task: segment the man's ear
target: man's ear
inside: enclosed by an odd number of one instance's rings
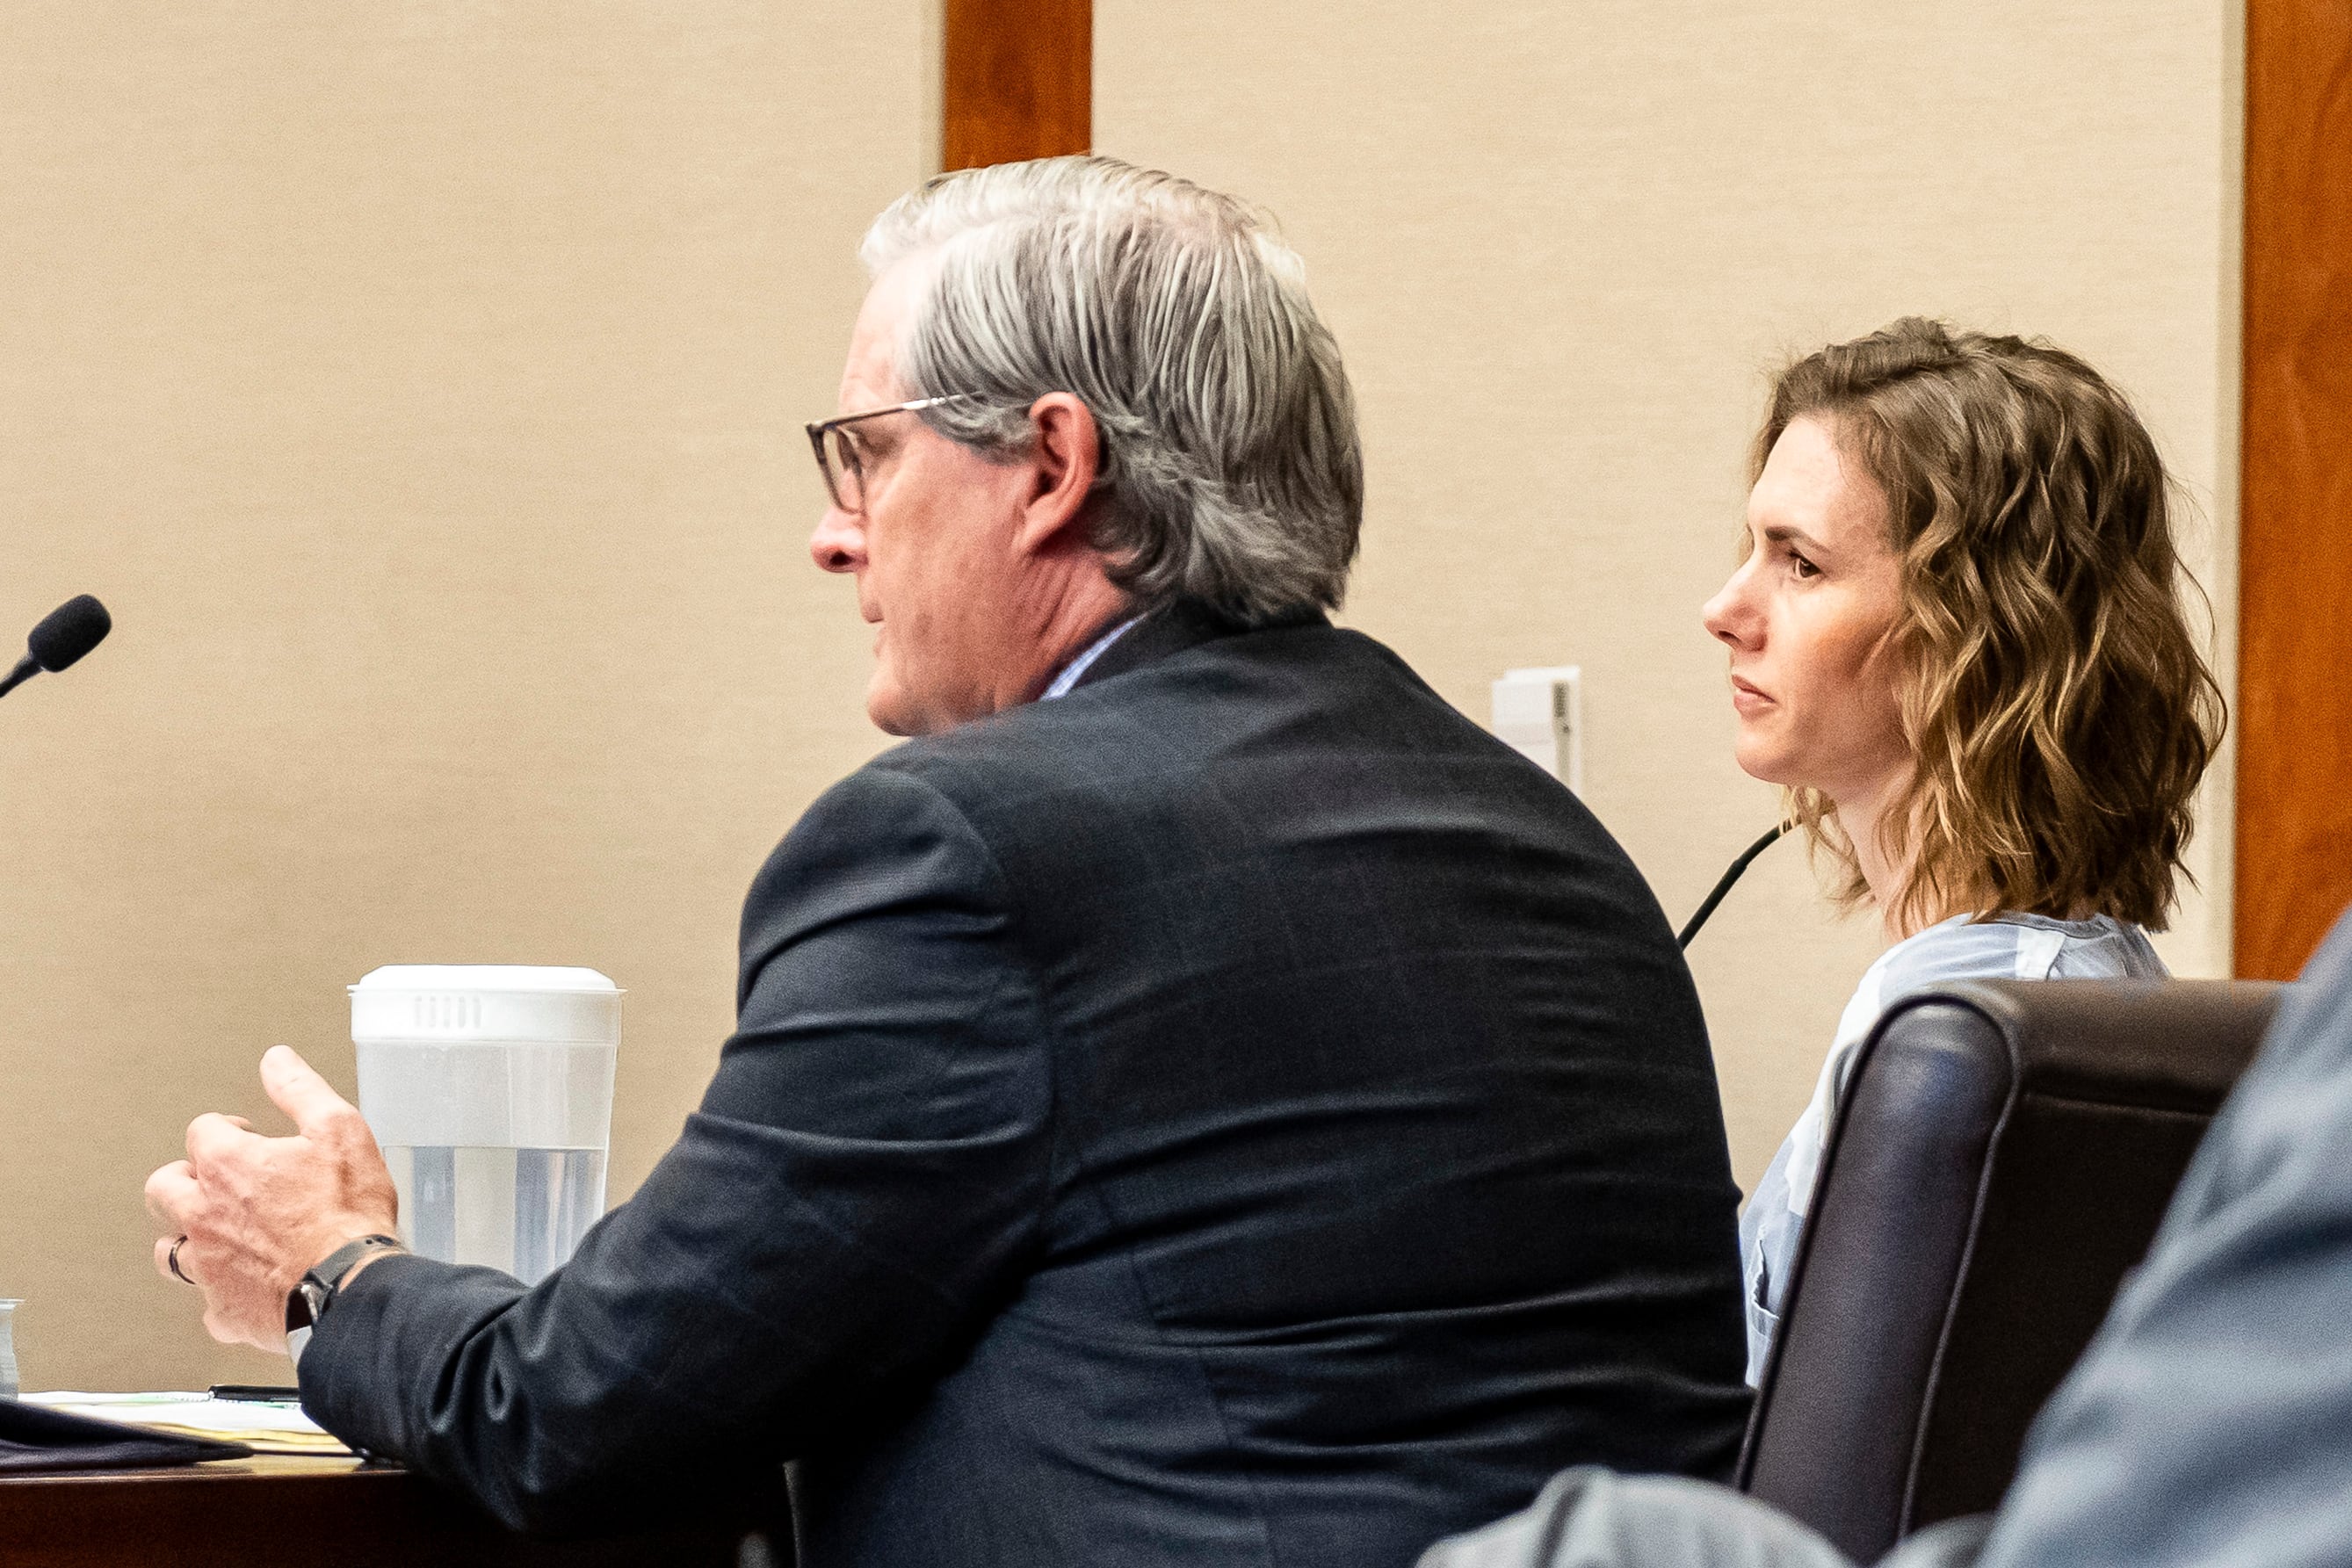
[[[1034,554],[1087,543],[1085,526],[1100,461],[1099,430],[1090,410],[1073,394],[1054,392],[1037,399],[1029,411],[1035,441],[1027,461],[1030,469],[1029,488],[1015,541],[1022,552]]]

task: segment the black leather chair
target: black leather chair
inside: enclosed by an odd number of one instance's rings
[[[1877,1025],[1850,1073],[1738,1466],[1738,1485],[1813,1527],[1858,1563],[1872,1563],[1916,1528],[1995,1507],[2012,1475],[2028,1425],[2098,1328],[2125,1275],[2142,1259],[2197,1141],[2260,1042],[2281,988],[2234,982],[2009,981],[1957,984],[1903,998]]]

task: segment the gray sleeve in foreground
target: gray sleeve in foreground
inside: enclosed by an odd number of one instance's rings
[[[1721,1486],[1674,1477],[1625,1477],[1597,1467],[1582,1467],[1559,1474],[1528,1509],[1476,1531],[1442,1541],[1421,1557],[1418,1568],[1854,1568],[1852,1563],[1819,1535],[1780,1512]],[[1884,1568],[1969,1568],[1982,1541],[1989,1522],[1981,1517],[1947,1522],[1912,1537],[1885,1562]]]
[[[2088,1353],[2039,1419],[1984,1559],[1989,1568],[2163,1568],[2175,1564],[2342,1564],[2352,1544],[2345,1507],[2352,1488],[2352,1334],[2346,1326],[2352,1298],[2352,916],[2340,922],[2275,1021],[2264,1049],[2200,1147],[2151,1251]]]

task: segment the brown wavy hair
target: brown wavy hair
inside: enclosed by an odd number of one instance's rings
[[[1790,423],[1816,415],[1883,490],[1901,571],[1902,604],[1894,631],[1902,725],[1916,762],[1908,788],[1879,819],[1887,863],[1909,867],[1890,904],[1895,926],[1911,929],[1955,913],[2021,912],[2071,919],[2101,913],[2158,931],[2165,927],[2193,825],[2192,798],[2226,723],[2226,705],[2183,612],[2182,593],[2199,591],[2181,568],[2171,533],[2169,483],[2153,441],[2124,396],[2082,360],[2042,342],[1958,330],[1916,317],[1798,359],[1776,378],[1753,455],[1752,479]],[[1834,897],[1849,908],[1870,896],[1832,804],[1815,789],[1788,791],[1790,816],[1842,870]]]

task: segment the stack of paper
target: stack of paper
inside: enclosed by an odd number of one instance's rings
[[[335,1456],[351,1454],[349,1448],[310,1420],[294,1402],[221,1400],[195,1392],[100,1393],[58,1391],[23,1395],[23,1402],[176,1435],[245,1443],[258,1452]]]

